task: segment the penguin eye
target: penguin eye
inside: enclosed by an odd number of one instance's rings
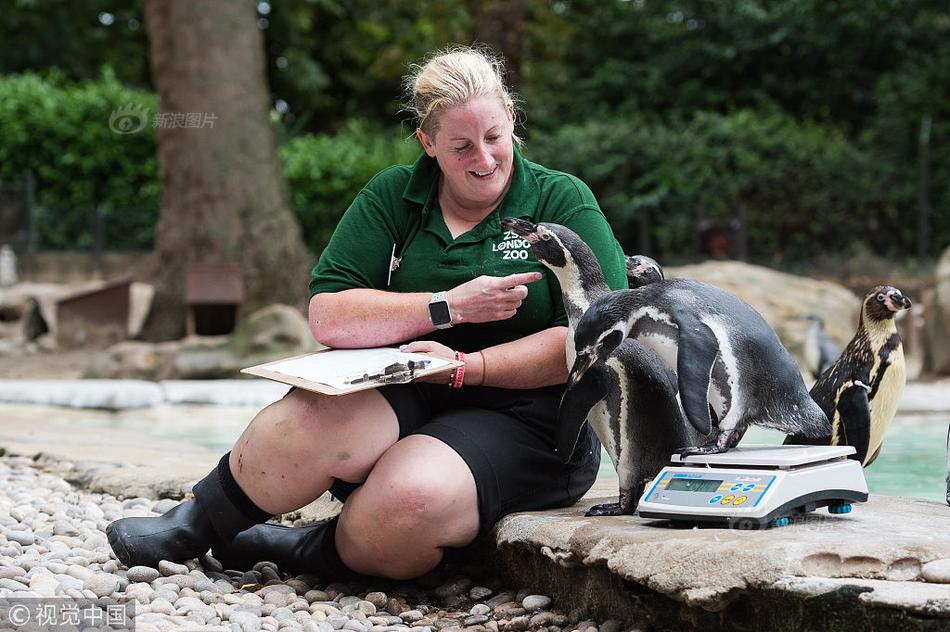
[[[546,232],[542,232],[544,233],[540,233],[540,235],[542,240],[547,241],[551,239],[551,235]]]
[[[877,296],[877,300],[881,302],[884,302],[886,299],[886,295],[883,293],[879,293]]]

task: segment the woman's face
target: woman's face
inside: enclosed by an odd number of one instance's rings
[[[466,208],[481,210],[494,207],[505,193],[512,174],[513,149],[512,144],[513,114],[510,108],[504,107],[498,99],[491,97],[479,97],[448,110],[441,115],[437,132],[431,137],[417,129],[417,136],[427,154],[437,160],[444,177],[443,186],[454,201]]]

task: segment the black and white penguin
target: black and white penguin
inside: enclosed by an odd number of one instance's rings
[[[656,260],[644,255],[629,255],[625,257],[626,265],[626,271],[629,287],[635,289],[651,283],[664,280],[665,276],[662,268]]]
[[[732,294],[705,283],[684,279],[664,279],[633,289],[615,291],[594,300],[576,326],[575,337],[576,358],[568,383],[569,387],[582,377],[591,367],[602,361],[628,336],[653,349],[677,373],[680,399],[686,416],[700,434],[711,434],[711,440],[699,447],[688,447],[680,452],[685,455],[723,452],[736,445],[750,424],[816,437],[827,435],[831,427],[823,412],[809,396],[798,368],[774,332],[757,312]]]
[[[686,445],[696,445],[704,439],[687,423],[676,398],[677,387],[675,375],[652,350],[633,340],[626,340],[600,364],[590,370],[563,395],[559,411],[558,452],[565,461],[571,458],[586,420],[604,446],[617,472],[619,481],[619,502],[593,506],[586,515],[618,515],[634,513],[646,482],[652,479],[668,461],[670,454]],[[537,260],[553,271],[559,282],[569,322],[566,358],[573,358],[573,329],[593,299],[609,293],[600,265],[591,249],[571,230],[561,225],[545,223],[537,224],[525,219],[505,219],[502,224],[528,241]]]
[[[857,331],[839,358],[821,376],[811,389],[811,396],[826,414],[831,423],[830,432],[820,437],[807,437],[796,433],[786,438],[785,444],[838,445],[852,445],[857,453],[851,457],[866,466],[873,462],[880,450],[885,432],[895,413],[906,382],[906,366],[901,340],[896,328],[895,315],[912,307],[911,301],[896,288],[889,286],[878,286],[871,290],[864,299]]]

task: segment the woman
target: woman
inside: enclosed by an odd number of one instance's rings
[[[568,225],[585,239],[599,257],[611,288],[626,287],[623,255],[589,189],[578,179],[523,160],[515,145],[513,100],[503,85],[499,64],[481,51],[463,48],[437,55],[414,71],[408,82],[423,154],[413,166],[390,167],[371,179],[346,212],[311,276],[310,325],[316,339],[334,348],[403,344],[404,350],[466,360],[464,369],[416,382],[332,397],[296,389],[258,414],[218,468],[194,487],[195,501],[183,503],[160,518],[125,518],[107,529],[115,555],[127,566],[196,557],[209,549],[226,564],[237,565],[264,559],[278,562],[283,570],[309,571],[342,579],[355,573],[400,579],[418,576],[437,566],[445,548],[466,546],[508,512],[572,505],[591,487],[599,465],[599,446],[588,430],[571,463],[562,464],[553,450],[557,407],[567,372],[565,353],[566,319],[557,282],[530,255],[529,245],[500,227],[501,218],[521,216]],[[308,504],[327,490],[346,502],[339,518],[299,530],[259,522]]]

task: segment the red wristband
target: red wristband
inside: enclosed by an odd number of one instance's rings
[[[460,389],[463,385],[465,369],[465,354],[462,352],[455,352],[455,360],[464,363],[456,368],[453,374],[454,379],[451,385],[453,389]]]

